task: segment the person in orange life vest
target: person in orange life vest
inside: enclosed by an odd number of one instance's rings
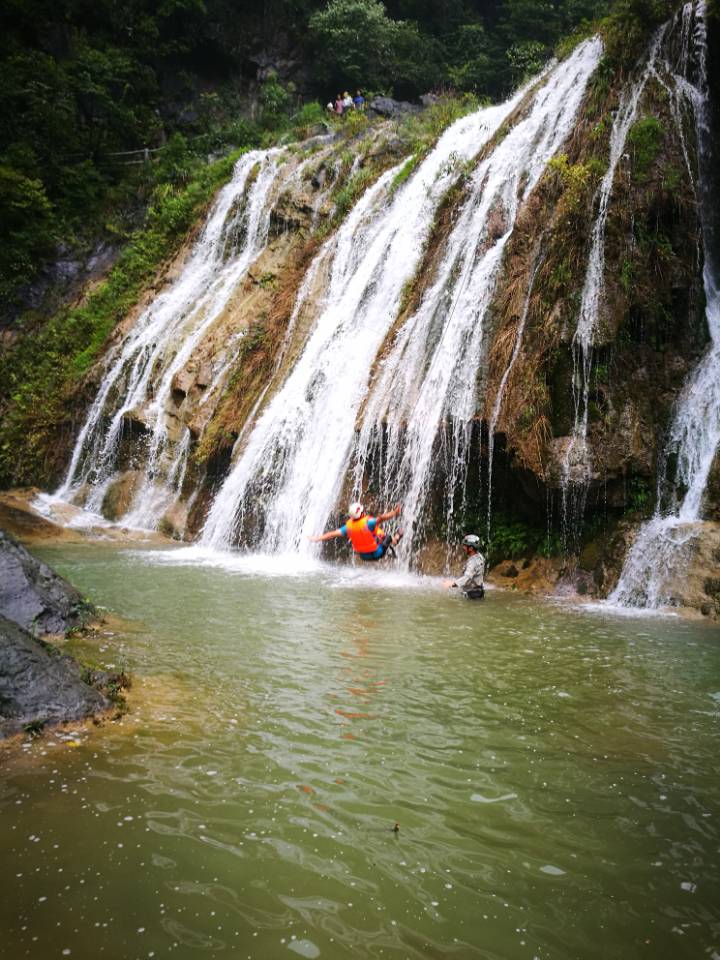
[[[325,541],[339,537],[347,537],[350,541],[354,551],[364,561],[376,561],[385,556],[388,550],[399,542],[403,534],[402,529],[394,535],[384,532],[378,524],[398,516],[402,510],[399,505],[392,510],[374,517],[366,515],[362,504],[356,502],[349,505],[349,519],[344,525],[335,530],[329,531],[321,535],[308,537],[313,542]]]

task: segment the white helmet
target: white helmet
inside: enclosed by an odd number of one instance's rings
[[[350,519],[356,520],[360,518],[364,513],[364,509],[363,505],[359,502],[354,502],[349,505],[348,512]]]

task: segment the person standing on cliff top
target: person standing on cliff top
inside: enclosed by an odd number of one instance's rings
[[[327,541],[338,537],[346,537],[350,542],[356,555],[365,561],[378,561],[398,543],[404,533],[401,529],[394,535],[381,530],[380,523],[398,516],[401,511],[400,505],[389,511],[375,517],[366,514],[361,503],[355,502],[350,504],[348,511],[349,517],[346,523],[338,529],[326,532],[321,535],[310,536],[309,539],[313,542]]]
[[[443,585],[450,590],[456,588],[462,592],[463,596],[469,599],[482,599],[484,595],[484,584],[485,558],[480,551],[481,543],[480,538],[474,534],[464,536],[462,543],[467,559],[462,576],[456,580],[444,580]]]

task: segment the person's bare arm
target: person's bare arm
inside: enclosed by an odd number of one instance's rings
[[[308,539],[313,542],[327,541],[328,540],[339,537],[343,535],[341,529],[335,529],[337,530],[329,531],[321,535],[308,536]]]
[[[398,516],[401,512],[401,505],[398,505],[390,511],[382,514],[377,515],[376,520],[380,522],[386,521]]]

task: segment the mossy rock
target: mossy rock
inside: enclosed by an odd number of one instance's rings
[[[590,572],[594,571],[598,565],[601,555],[599,544],[595,540],[586,545],[581,552],[578,561],[578,565],[583,571]]]
[[[717,600],[720,600],[720,579],[716,578],[707,578],[704,582],[704,592]]]

